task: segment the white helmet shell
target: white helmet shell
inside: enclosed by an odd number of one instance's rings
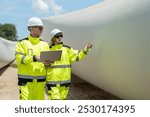
[[[43,28],[43,24],[40,18],[35,17],[31,17],[28,21],[28,27],[37,26],[42,26]]]
[[[50,34],[51,40],[56,34],[61,33],[62,33],[62,31],[58,29],[53,29]]]

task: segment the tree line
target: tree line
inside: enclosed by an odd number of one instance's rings
[[[0,37],[4,38],[8,40],[16,41],[18,37],[17,34],[16,26],[13,24],[8,23],[2,24],[0,22]]]

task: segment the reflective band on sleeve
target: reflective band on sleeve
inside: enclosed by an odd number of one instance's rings
[[[21,60],[21,64],[24,64],[24,62],[23,62],[26,56],[24,55],[23,55]]]
[[[16,52],[15,55],[19,54],[24,55],[26,54],[20,52]]]
[[[76,58],[76,61],[79,61],[79,56],[78,56],[80,52],[79,50],[78,53],[78,54]]]
[[[22,75],[18,74],[18,78],[29,79],[45,79],[47,77],[45,76],[34,76]]]
[[[67,81],[47,81],[47,84],[53,85],[60,84],[64,84],[71,83],[71,81],[69,80],[65,80]]]
[[[51,66],[48,68],[71,68],[71,65],[57,65],[55,66]]]

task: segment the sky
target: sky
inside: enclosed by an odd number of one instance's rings
[[[27,22],[29,18],[34,16],[35,17],[43,18],[52,16],[57,15],[63,14],[81,9],[88,7],[97,3],[101,2],[103,0],[1,0],[0,7],[0,23],[4,24],[5,23],[10,23],[15,25],[18,33],[18,39],[21,39],[27,37],[28,33],[29,33],[27,29]]]

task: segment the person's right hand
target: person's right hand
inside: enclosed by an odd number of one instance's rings
[[[36,60],[40,62],[40,56],[36,55],[35,56]]]

